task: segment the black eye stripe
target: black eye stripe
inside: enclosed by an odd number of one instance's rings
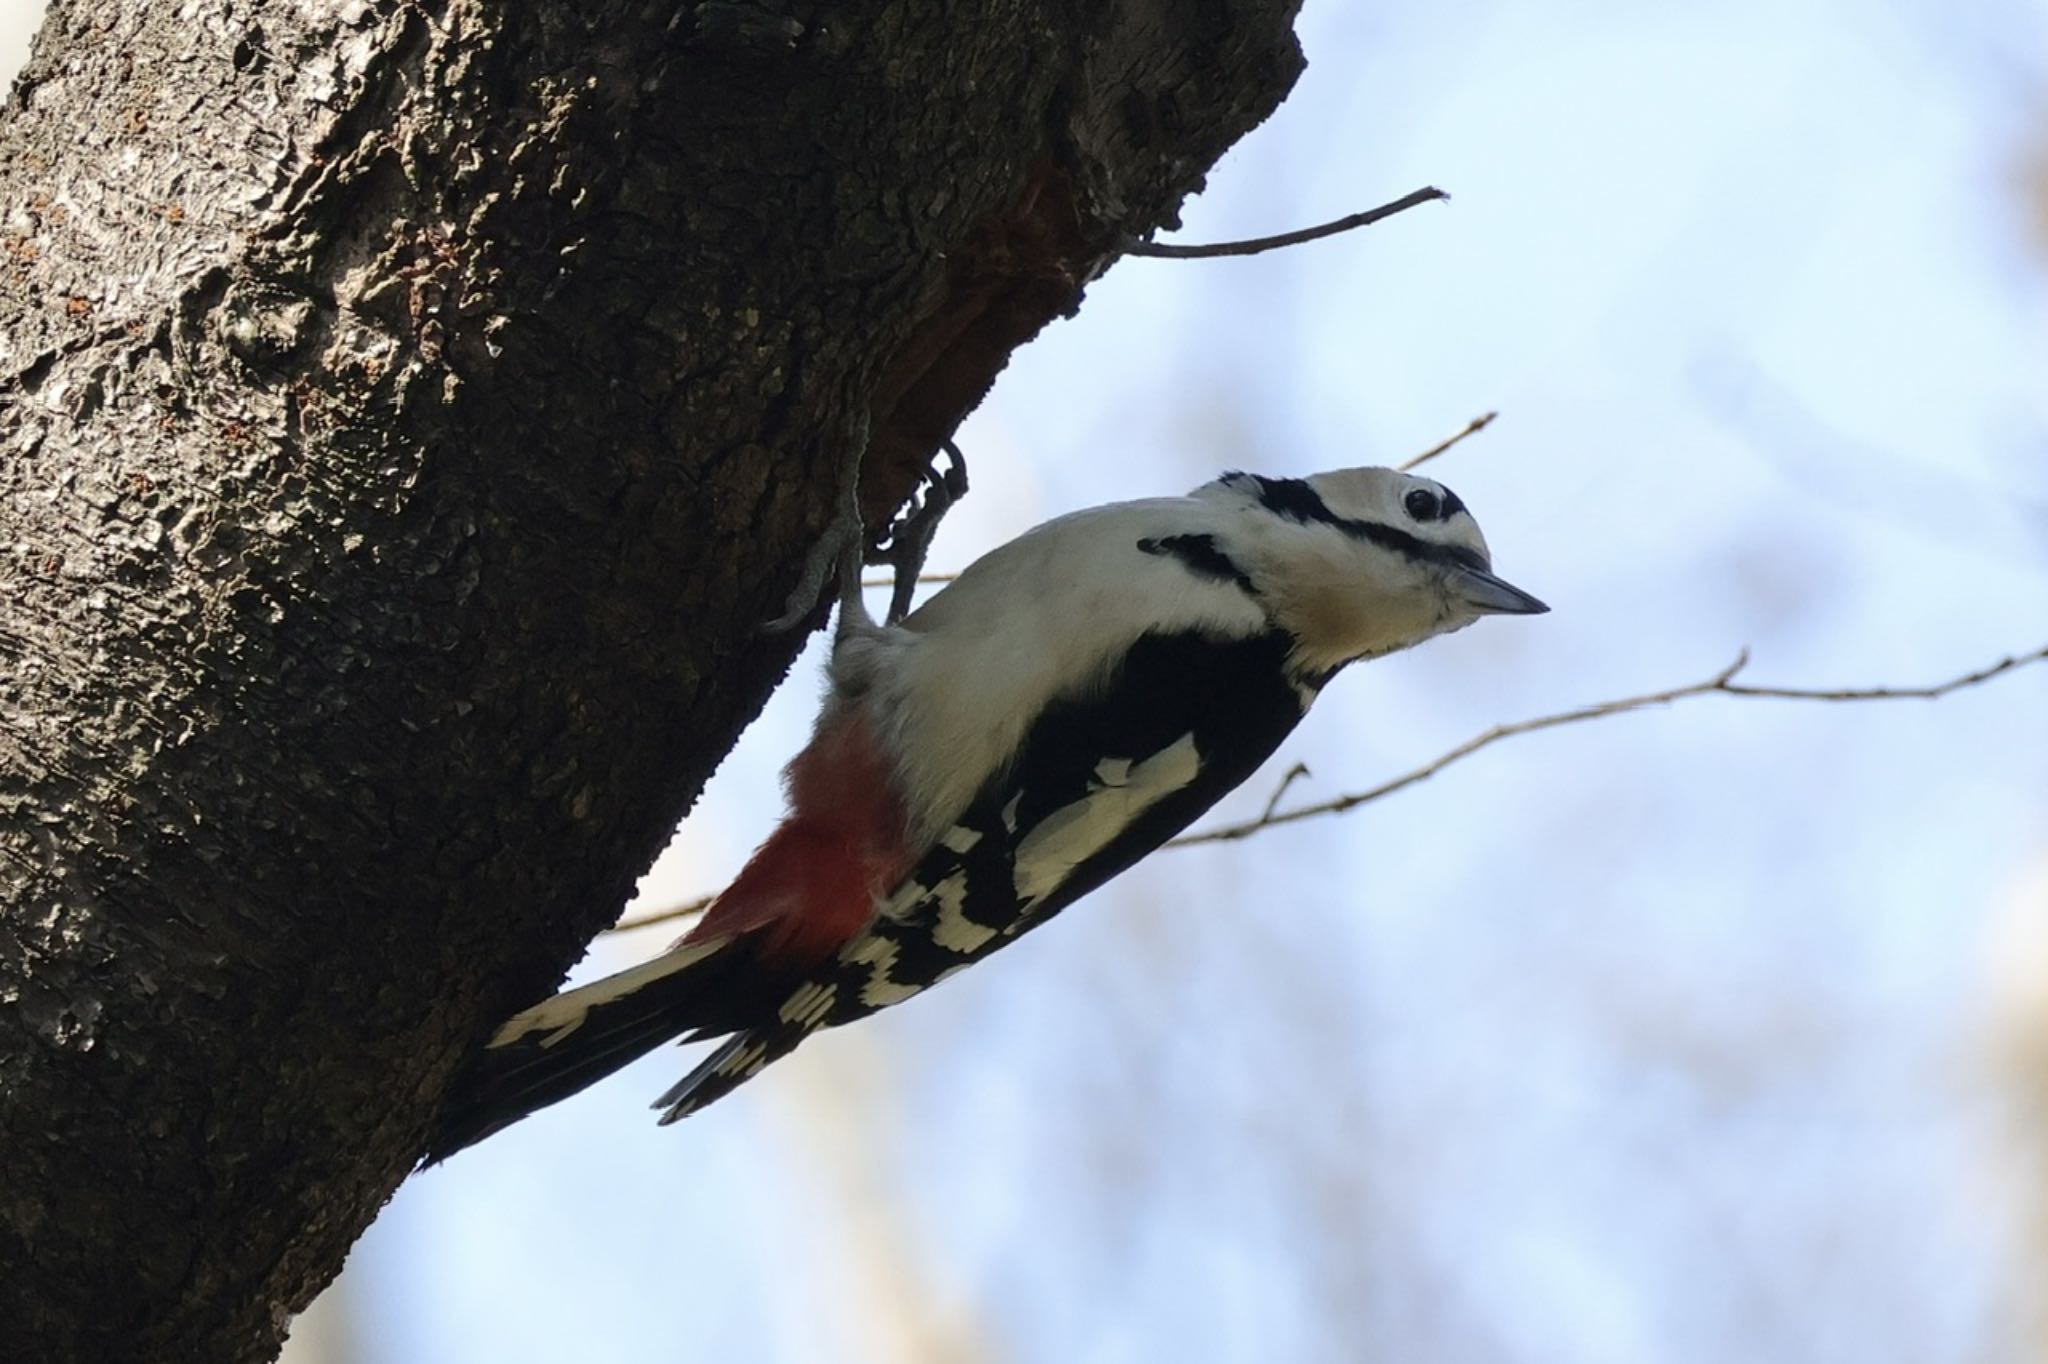
[[[1418,562],[1466,567],[1482,571],[1490,571],[1490,566],[1485,558],[1476,551],[1462,546],[1435,543],[1423,540],[1405,531],[1376,522],[1359,520],[1337,519],[1331,523],[1346,534],[1369,542]]]
[[[1377,522],[1342,517],[1333,512],[1309,483],[1298,479],[1274,479],[1235,471],[1225,476],[1225,483],[1254,490],[1261,505],[1274,514],[1304,524],[1325,523],[1354,538],[1361,539],[1418,562],[1490,570],[1486,557],[1466,547],[1429,542],[1398,528]],[[1444,519],[1465,507],[1455,495],[1445,488],[1440,510]]]

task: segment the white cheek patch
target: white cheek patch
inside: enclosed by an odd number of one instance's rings
[[[1045,817],[1018,843],[1014,858],[1014,888],[1019,901],[1028,906],[1059,887],[1079,865],[1101,851],[1128,828],[1143,811],[1162,798],[1189,785],[1199,773],[1200,761],[1193,733],[1141,761],[1106,760],[1098,765],[1088,794]]]

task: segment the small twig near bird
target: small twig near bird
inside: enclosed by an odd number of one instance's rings
[[[1247,256],[1298,245],[1371,225],[1428,202],[1449,200],[1449,194],[1433,186],[1425,186],[1389,203],[1319,225],[1264,237],[1207,244],[1181,244],[1150,242],[1135,238],[1127,240],[1124,247],[1125,255],[1177,259],[1196,259]]]
[[[1401,472],[1408,472],[1444,454],[1463,441],[1483,430],[1498,418],[1498,411],[1488,411],[1475,418],[1458,432],[1397,467]]]

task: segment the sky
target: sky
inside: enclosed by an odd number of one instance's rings
[[[1229,844],[1162,853],[988,964],[901,1008],[823,1038],[688,1124],[656,1129],[645,1107],[690,1061],[670,1050],[407,1184],[358,1247],[334,1297],[354,1361],[1303,1361],[1998,1361],[2042,1356],[2048,1132],[2025,1120],[2048,1063],[2048,666],[1928,702],[1834,705],[1713,697],[1507,741],[1390,799]],[[1245,261],[1124,261],[1016,359],[959,435],[975,481],[932,554],[946,569],[1059,511],[1187,488],[1233,466],[1280,474],[1404,459],[1494,409],[1499,422],[1431,466],[1483,523],[1500,572],[1553,605],[1350,671],[1224,813],[1255,814],[1290,764],[1309,766],[1288,798],[1318,800],[1395,776],[1496,723],[1705,679],[1749,649],[1749,681],[1819,687],[1930,683],[2048,643],[2048,249],[2035,167],[2048,159],[2048,13],[2023,4],[1355,4],[1310,0],[1300,29],[1311,66],[1287,104],[1221,161],[1176,236],[1195,242],[1284,231],[1438,184],[1454,196],[1356,234]],[[815,648],[732,755],[643,887],[642,909],[717,889],[775,819],[777,767],[802,742],[818,688]],[[578,977],[632,964],[667,940],[658,929],[600,939]]]

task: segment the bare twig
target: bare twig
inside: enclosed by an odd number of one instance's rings
[[[1938,699],[1959,690],[1985,682],[2005,673],[2048,659],[2048,645],[2030,652],[2007,657],[1983,668],[1935,684],[1913,687],[1888,687],[1821,689],[1766,687],[1730,682],[1712,689],[1732,695],[1764,698],[1844,702],[1909,699]],[[1737,666],[1747,663],[1746,649]]]
[[[1272,817],[1281,800],[1296,780],[1310,776],[1310,771],[1304,763],[1296,762],[1284,775],[1272,793],[1263,811],[1262,818]]]
[[[1489,426],[1500,414],[1496,411],[1488,411],[1472,420],[1461,430],[1445,440],[1398,466],[1399,471],[1406,472],[1440,456],[1461,442]]]
[[[707,909],[715,897],[706,896],[621,920],[605,932],[621,933],[659,924],[695,917]]]
[[[1734,681],[1750,660],[1746,649],[1729,665],[1705,680],[1677,688],[1603,702],[1488,729],[1418,768],[1363,791],[1277,813],[1278,792],[1258,818],[1187,835],[1169,842],[1168,847],[1243,839],[1263,829],[1321,816],[1341,814],[1419,783],[1502,739],[1713,694],[1801,701],[1849,702],[1939,698],[2025,666],[2048,660],[2048,646],[2029,653],[2008,657],[1981,669],[1928,686],[1820,689],[1755,686]],[[1282,792],[1293,778],[1291,771],[1281,784]]]
[[[1321,816],[1341,814],[1415,785],[1503,739],[1709,695],[1819,702],[1855,702],[1939,698],[2033,664],[2048,661],[2048,645],[2031,652],[2009,656],[1987,666],[1938,683],[1921,686],[1817,689],[1750,685],[1734,680],[1750,663],[1746,648],[1734,661],[1706,679],[1666,690],[1616,699],[1490,728],[1422,765],[1377,786],[1324,801],[1279,812],[1279,802],[1296,781],[1310,774],[1305,766],[1297,762],[1282,777],[1258,818],[1183,836],[1168,843],[1168,847],[1239,840],[1265,829]],[[707,897],[624,920],[608,931],[621,932],[694,916],[710,905]]]
[[[918,575],[914,580],[918,585],[940,584],[949,583],[959,576],[955,573],[930,573]],[[864,579],[862,585],[864,589],[892,588],[897,584],[894,578],[879,578],[877,579]]]
[[[1189,245],[1149,242],[1132,239],[1123,248],[1128,255],[1164,258],[1185,259],[1251,255],[1295,245],[1371,225],[1426,202],[1449,199],[1449,195],[1436,187],[1424,187],[1387,204],[1316,226],[1266,237],[1220,243]]]

